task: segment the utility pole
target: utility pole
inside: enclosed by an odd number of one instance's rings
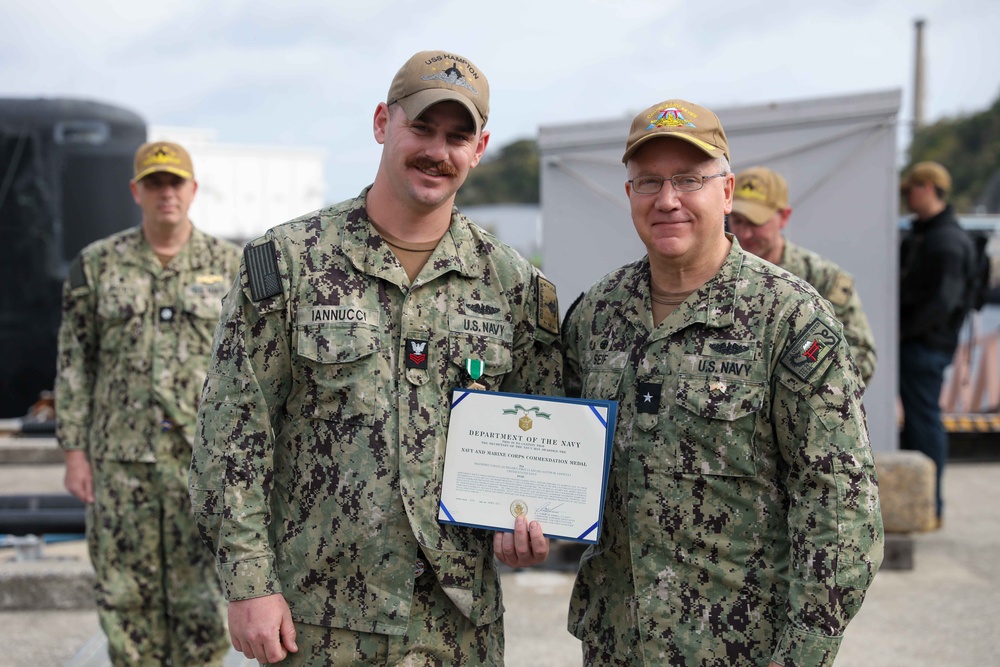
[[[916,33],[915,50],[914,83],[913,116],[913,129],[914,133],[924,125],[924,68],[923,45],[923,31],[926,21],[921,18],[917,18],[914,23]]]

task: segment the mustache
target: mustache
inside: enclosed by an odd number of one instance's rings
[[[435,171],[443,175],[451,177],[457,176],[458,172],[456,168],[447,161],[436,161],[426,157],[416,157],[407,161],[407,166],[413,168],[424,170]]]

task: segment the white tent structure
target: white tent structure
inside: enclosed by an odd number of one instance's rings
[[[853,275],[877,342],[878,366],[865,398],[873,449],[886,451],[898,449],[896,420],[898,231],[897,120],[902,92],[895,90],[730,108],[714,108],[725,128],[735,171],[760,163],[784,174],[789,184],[792,215],[785,233],[790,240],[832,259]],[[541,193],[544,228],[543,265],[546,275],[557,285],[563,309],[599,278],[619,266],[646,254],[632,227],[624,186],[626,174],[621,158],[633,113],[615,119],[540,128]]]
[[[186,148],[192,157],[199,189],[190,211],[191,220],[202,231],[241,244],[262,234],[271,227],[325,206],[325,186],[323,174],[323,150],[302,147],[231,144],[216,141],[216,130],[202,128],[153,126],[148,129],[148,141],[168,140],[178,142]]]

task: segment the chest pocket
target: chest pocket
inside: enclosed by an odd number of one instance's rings
[[[468,386],[470,379],[465,367],[466,359],[482,360],[483,364],[483,374],[477,381],[488,390],[495,391],[499,389],[505,375],[512,370],[513,364],[510,345],[499,339],[452,332],[449,336],[449,353],[452,360],[453,381],[455,386]]]
[[[710,475],[737,476],[756,476],[756,463],[754,441],[758,413],[763,406],[765,388],[762,383],[745,381],[719,376],[696,376],[681,374],[678,380],[676,403],[679,408],[674,416],[678,438],[678,464],[682,472]]]
[[[97,314],[101,329],[100,348],[103,354],[118,358],[132,353],[138,342],[143,340],[147,328],[145,324],[146,312],[149,305],[149,283],[141,278],[126,286],[119,282],[108,283],[100,285],[98,293]]]
[[[220,283],[212,286],[192,285],[187,286],[184,291],[182,304],[184,311],[197,318],[217,322],[221,316],[222,306],[222,300],[226,292],[225,287]]]
[[[211,343],[222,311],[222,301],[225,291],[224,285],[220,282],[213,285],[189,285],[183,290],[181,307],[187,316],[185,320],[192,335],[190,337],[191,353],[208,356],[212,351]]]
[[[130,320],[145,313],[147,305],[147,298],[148,288],[130,287],[126,288],[119,285],[102,285],[100,288],[97,309],[98,316],[103,320],[111,322],[118,322]]]
[[[586,368],[584,372],[582,391],[582,397],[587,399],[618,400],[619,387],[623,373],[623,369],[604,366]]]
[[[369,426],[373,424],[378,402],[378,355],[380,343],[376,330],[370,326],[356,323],[344,324],[323,324],[305,326],[299,329],[296,348],[299,386],[296,395],[299,411],[304,416],[347,424]]]

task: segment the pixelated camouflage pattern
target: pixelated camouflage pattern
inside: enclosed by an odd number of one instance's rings
[[[100,624],[108,639],[108,652],[113,664],[120,667],[174,665],[222,665],[229,646],[224,597],[216,578],[212,556],[200,541],[188,497],[189,445],[177,431],[159,435],[158,464],[103,461],[95,480],[95,503],[87,507],[88,547],[96,575],[96,599]]]
[[[583,641],[586,665],[763,666],[771,659],[787,667],[832,665],[846,625],[859,608],[882,557],[883,534],[876,478],[861,401],[863,388],[830,308],[804,281],[749,254],[730,236],[733,245],[721,270],[654,329],[650,309],[648,257],[619,269],[594,285],[570,317],[564,331],[567,384],[577,374],[585,397],[620,401],[601,538],[584,554],[570,604],[569,629]],[[654,413],[639,413],[638,383],[661,385],[660,408]],[[821,345],[791,350],[791,344],[809,327],[826,335]],[[798,366],[805,351],[820,361]]]
[[[560,337],[537,326],[538,302],[540,273],[516,253],[454,211],[449,229],[411,286],[398,261],[367,219],[364,192],[358,197],[274,228],[252,244],[274,243],[282,293],[253,302],[245,269],[226,300],[200,412],[192,470],[192,501],[203,535],[215,553],[226,596],[233,601],[282,591],[297,622],[392,635],[404,633],[411,610],[416,560],[419,553],[457,608],[477,626],[500,618],[502,603],[490,531],[438,524],[437,516],[452,388],[469,384],[463,361],[472,357],[486,362],[481,382],[487,389],[536,394],[561,393],[562,358]],[[405,366],[408,356],[419,351],[426,355],[426,369]],[[407,339],[427,343],[419,350],[407,348]]]
[[[191,441],[196,413],[222,300],[236,276],[239,260],[239,248],[194,229],[189,241],[164,268],[137,226],[86,246],[75,260],[71,275],[82,270],[82,285],[67,280],[63,294],[63,316],[59,334],[58,373],[56,385],[57,435],[61,448],[87,450],[89,460],[156,461],[152,440],[167,418]],[[173,309],[170,321],[161,321],[162,308]]]
[[[63,317],[59,337],[59,371],[56,384],[58,441],[65,450],[85,450],[93,470],[95,502],[88,510],[87,539],[97,578],[96,595],[102,627],[108,637],[109,652],[115,665],[175,664],[194,665],[220,664],[228,645],[223,600],[210,557],[200,540],[186,492],[194,419],[223,298],[238,271],[239,248],[194,230],[188,242],[164,269],[138,226],[89,245],[76,257],[63,293]],[[161,309],[169,307],[172,318],[162,319]],[[171,431],[163,432],[164,419],[172,421]]]
[[[404,665],[408,667],[438,667],[444,665],[460,665],[464,667],[502,667],[504,663],[504,625],[502,616],[492,623],[475,626],[460,612],[437,584],[432,573],[426,572],[416,578],[409,621],[406,632],[400,635],[375,634],[301,623],[296,624],[296,640],[300,651],[289,655],[281,664],[288,667],[383,667],[387,665]]]
[[[874,374],[877,360],[874,337],[861,303],[860,297],[855,288],[853,277],[833,262],[811,251],[786,241],[780,266],[809,283],[832,304],[835,315],[843,326],[845,338],[865,384],[869,383]]]

